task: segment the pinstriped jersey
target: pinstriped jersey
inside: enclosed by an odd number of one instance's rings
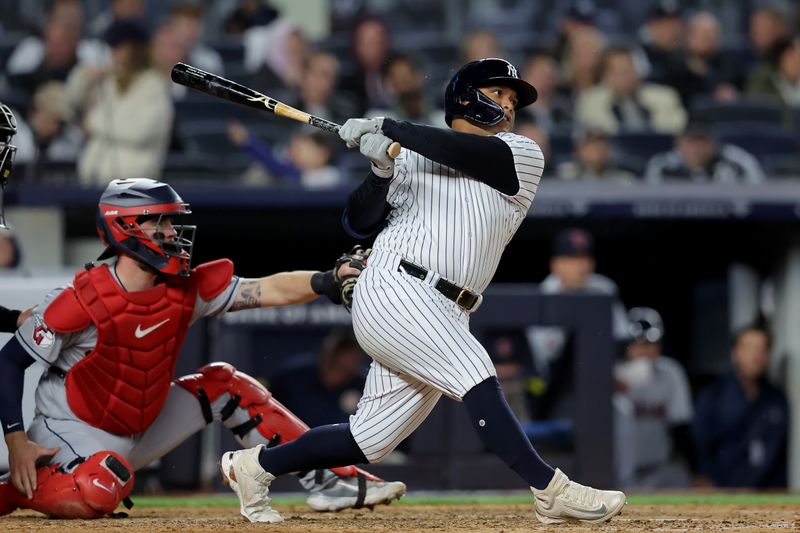
[[[386,199],[392,208],[385,226],[376,239],[373,249],[396,254],[412,262],[435,272],[454,283],[481,292],[488,286],[496,270],[503,251],[526,216],[536,193],[544,166],[544,158],[538,145],[526,137],[506,132],[495,135],[508,144],[512,153],[520,188],[516,196],[507,195],[478,180],[410,151],[404,149],[395,161],[395,170]]]

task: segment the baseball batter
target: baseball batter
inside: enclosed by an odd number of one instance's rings
[[[262,446],[222,455],[223,477],[233,481],[243,506],[259,509],[269,508],[268,485],[275,475],[329,465],[333,457],[344,462],[377,462],[384,458],[425,419],[443,394],[464,403],[475,428],[486,447],[500,457],[532,488],[537,519],[546,523],[576,520],[601,523],[618,514],[626,502],[623,492],[601,491],[570,481],[565,474],[541,461],[506,403],[487,352],[469,331],[469,315],[480,307],[483,291],[491,281],[503,251],[526,216],[535,195],[545,163],[537,143],[511,132],[517,110],[536,101],[536,89],[518,77],[515,67],[505,60],[492,58],[469,63],[456,72],[445,92],[446,130],[385,119],[351,119],[340,129],[340,137],[372,161],[372,173],[349,197],[343,224],[355,235],[362,237],[378,232],[371,257],[354,291],[353,324],[359,341],[373,361],[362,398],[350,423],[316,428],[287,445],[266,449]],[[405,148],[394,162],[385,153],[394,140]]]
[[[173,220],[190,212],[189,207],[168,184],[148,179],[113,180],[100,199],[96,228],[107,247],[101,258],[112,262],[78,271],[71,286],[51,292],[0,352],[0,418],[9,450],[10,480],[0,480],[0,516],[22,507],[60,518],[98,518],[112,513],[131,493],[135,471],[156,460],[213,420],[228,427],[243,446],[291,441],[308,429],[258,382],[225,363],[213,363],[173,381],[173,373],[188,327],[200,318],[248,308],[290,305],[309,301],[323,293],[338,304],[342,298],[342,276],[359,274],[348,255],[331,272],[286,272],[258,279],[241,279],[233,274],[233,263],[225,258],[189,269],[194,226],[173,225]],[[351,466],[326,471],[300,471],[302,485],[311,492],[307,503],[315,510],[323,511],[388,503],[405,492],[403,483],[388,483]],[[49,368],[36,388],[36,416],[25,434],[21,414],[22,383],[25,369],[36,360]]]

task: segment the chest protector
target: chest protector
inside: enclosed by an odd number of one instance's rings
[[[143,291],[127,292],[113,277],[106,265],[80,271],[74,278],[73,285],[62,292],[46,309],[44,318],[49,327],[60,333],[80,332],[93,323],[98,331],[95,348],[69,370],[65,382],[68,404],[73,413],[88,424],[118,435],[133,435],[141,432],[153,423],[165,402],[180,351],[193,313],[198,292],[205,301],[216,297],[229,285],[233,272],[233,263],[228,260],[216,260],[193,269],[189,277],[171,277],[165,282]]]

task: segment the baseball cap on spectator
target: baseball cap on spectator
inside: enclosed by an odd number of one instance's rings
[[[127,18],[125,19],[117,19],[113,21],[104,34],[103,39],[112,48],[122,44],[130,42],[139,44],[143,44],[149,42],[149,35],[146,27],[141,20],[134,18]]]
[[[661,0],[657,2],[649,9],[648,20],[652,20],[666,18],[680,18],[682,15],[682,9],[679,2],[676,0]]]
[[[573,132],[573,141],[577,143],[593,140],[609,140],[613,135],[608,129],[598,126],[578,126],[580,125],[574,127]]]
[[[575,0],[571,5],[567,12],[566,18],[588,24],[594,24],[596,16],[596,8],[595,3],[591,0]]]
[[[553,249],[553,257],[564,256],[568,256],[572,257],[581,256],[593,256],[594,244],[594,240],[590,233],[580,228],[568,228],[558,233],[554,242]]]
[[[707,138],[714,137],[715,135],[713,127],[711,123],[705,120],[699,119],[690,119],[680,135],[682,136],[694,138]]]

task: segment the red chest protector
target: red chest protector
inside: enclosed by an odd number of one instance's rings
[[[203,264],[192,270],[190,277],[171,277],[165,282],[143,291],[127,292],[115,281],[106,264],[76,273],[72,286],[58,296],[45,311],[45,323],[59,333],[79,332],[93,323],[97,330],[97,341],[94,349],[68,371],[65,382],[69,407],[78,417],[93,426],[118,435],[132,435],[142,432],[156,419],[166,399],[178,357],[194,310],[197,293],[207,300],[219,295],[229,285],[233,272],[233,263],[225,259]]]

